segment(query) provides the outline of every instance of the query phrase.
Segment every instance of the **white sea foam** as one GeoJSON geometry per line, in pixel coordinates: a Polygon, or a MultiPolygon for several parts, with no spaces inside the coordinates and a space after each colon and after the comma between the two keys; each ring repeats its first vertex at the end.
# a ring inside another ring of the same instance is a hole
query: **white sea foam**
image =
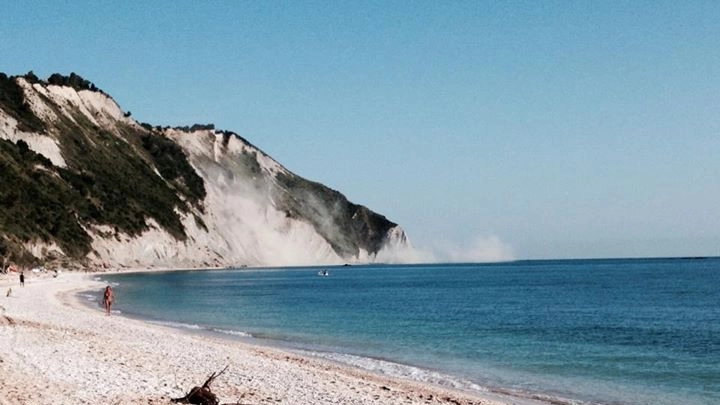
{"type": "Polygon", "coordinates": [[[213,328],[212,331],[220,333],[234,336],[245,337],[253,337],[251,334],[246,332],[234,330],[230,330],[213,328]]]}
{"type": "Polygon", "coordinates": [[[98,298],[98,296],[91,294],[84,293],[79,295],[87,301],[96,301],[98,298]]]}
{"type": "Polygon", "coordinates": [[[178,322],[164,321],[147,321],[150,323],[158,325],[171,327],[175,328],[195,330],[201,330],[204,328],[199,325],[193,324],[187,324],[178,322]]]}
{"type": "Polygon", "coordinates": [[[486,387],[465,379],[431,370],[368,357],[339,353],[308,351],[301,350],[300,353],[307,356],[317,357],[390,377],[408,379],[420,382],[467,391],[481,392],[485,395],[496,396],[504,401],[512,399],[512,403],[518,405],[537,405],[539,400],[543,403],[559,405],[588,405],[592,403],[579,400],[571,400],[560,396],[548,394],[538,394],[537,392],[520,389],[504,388],[503,389],[486,387]]]}
{"type": "Polygon", "coordinates": [[[321,358],[380,374],[397,378],[408,378],[417,381],[458,389],[488,392],[488,389],[470,381],[435,371],[373,358],[340,353],[321,352],[311,351],[300,351],[305,355],[321,358]]]}

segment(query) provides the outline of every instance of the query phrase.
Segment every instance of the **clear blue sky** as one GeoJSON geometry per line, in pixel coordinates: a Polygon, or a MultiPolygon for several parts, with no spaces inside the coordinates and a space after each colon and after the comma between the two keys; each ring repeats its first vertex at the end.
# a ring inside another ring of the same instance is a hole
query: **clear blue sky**
{"type": "Polygon", "coordinates": [[[720,1],[574,1],[482,2],[411,1],[243,2],[236,1],[38,2],[3,3],[0,30],[0,71],[16,75],[32,70],[43,79],[55,72],[77,72],[109,93],[138,120],[157,125],[208,123],[240,133],[298,175],[324,183],[402,225],[417,248],[440,252],[493,242],[512,250],[514,258],[543,258],[720,255],[720,1]]]}

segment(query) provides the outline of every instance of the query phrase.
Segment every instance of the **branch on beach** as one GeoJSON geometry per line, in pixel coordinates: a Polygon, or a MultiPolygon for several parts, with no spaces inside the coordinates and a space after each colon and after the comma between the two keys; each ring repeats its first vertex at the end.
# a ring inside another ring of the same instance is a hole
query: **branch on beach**
{"type": "Polygon", "coordinates": [[[210,386],[215,379],[226,371],[229,366],[226,366],[221,372],[213,372],[207,379],[202,386],[193,387],[188,394],[183,397],[170,399],[172,402],[184,404],[203,405],[219,405],[219,401],[216,395],[211,391],[210,386]]]}

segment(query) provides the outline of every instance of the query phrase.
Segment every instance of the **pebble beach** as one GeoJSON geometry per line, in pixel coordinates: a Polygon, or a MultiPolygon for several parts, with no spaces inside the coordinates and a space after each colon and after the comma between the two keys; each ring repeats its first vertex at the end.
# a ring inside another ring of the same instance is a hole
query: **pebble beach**
{"type": "Polygon", "coordinates": [[[315,358],[308,358],[288,351],[191,333],[114,314],[107,316],[99,305],[95,308],[82,303],[76,296],[79,291],[100,290],[105,286],[93,273],[63,273],[57,277],[27,273],[25,286],[20,286],[17,274],[0,275],[0,404],[171,404],[171,398],[183,397],[193,386],[201,385],[211,373],[228,369],[213,381],[211,388],[222,404],[420,404],[505,405],[535,403],[530,400],[460,391],[413,381],[393,378],[315,358]]]}

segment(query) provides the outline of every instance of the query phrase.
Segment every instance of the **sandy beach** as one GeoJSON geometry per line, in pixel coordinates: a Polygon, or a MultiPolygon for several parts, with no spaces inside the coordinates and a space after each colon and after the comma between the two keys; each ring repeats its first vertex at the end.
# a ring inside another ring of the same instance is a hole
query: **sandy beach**
{"type": "Polygon", "coordinates": [[[106,316],[101,307],[91,308],[78,301],[75,292],[91,289],[100,290],[105,286],[91,274],[63,273],[58,277],[27,273],[25,287],[20,286],[16,274],[1,275],[0,284],[0,404],[171,404],[170,398],[183,397],[193,386],[200,385],[211,374],[228,366],[228,370],[213,382],[212,388],[222,403],[259,404],[480,404],[491,405],[528,404],[527,400],[462,392],[417,382],[397,379],[277,349],[193,334],[116,315],[106,316]]]}

